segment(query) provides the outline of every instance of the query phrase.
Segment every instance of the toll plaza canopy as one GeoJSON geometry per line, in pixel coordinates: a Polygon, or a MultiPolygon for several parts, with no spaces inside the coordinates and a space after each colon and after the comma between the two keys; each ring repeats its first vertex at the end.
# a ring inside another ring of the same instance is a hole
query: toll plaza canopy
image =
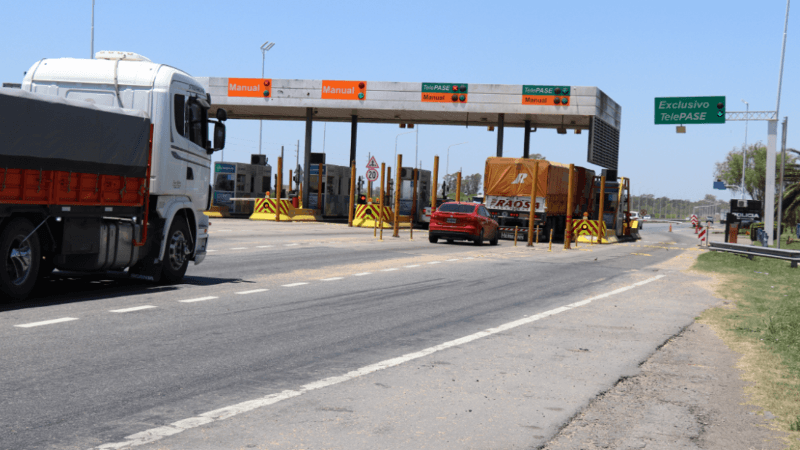
{"type": "MultiPolygon", "coordinates": [[[[570,130],[588,130],[588,162],[611,169],[617,169],[621,115],[621,107],[597,87],[416,82],[400,82],[239,78],[199,77],[199,81],[211,96],[211,116],[219,108],[225,108],[229,118],[238,119],[306,121],[305,160],[309,160],[312,122],[352,122],[350,161],[355,161],[356,129],[358,121],[372,123],[489,126],[498,126],[497,156],[503,156],[503,127],[523,127],[528,131],[544,128],[555,128],[562,134],[570,130]]],[[[530,133],[526,133],[522,157],[528,157],[530,133]]]]}

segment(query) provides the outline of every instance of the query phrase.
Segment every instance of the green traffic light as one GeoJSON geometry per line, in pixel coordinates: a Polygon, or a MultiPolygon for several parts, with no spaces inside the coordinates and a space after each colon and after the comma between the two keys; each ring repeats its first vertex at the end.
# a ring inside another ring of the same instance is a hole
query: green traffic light
{"type": "Polygon", "coordinates": [[[364,99],[364,93],[359,93],[358,96],[359,99],[364,99]]]}
{"type": "Polygon", "coordinates": [[[263,96],[267,97],[269,96],[269,92],[268,90],[264,90],[263,92],[263,96]]]}

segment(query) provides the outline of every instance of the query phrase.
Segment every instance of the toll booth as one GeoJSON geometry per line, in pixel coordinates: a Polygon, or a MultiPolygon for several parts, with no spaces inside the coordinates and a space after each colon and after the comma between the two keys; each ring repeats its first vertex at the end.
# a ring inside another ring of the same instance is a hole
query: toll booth
{"type": "Polygon", "coordinates": [[[322,193],[321,200],[321,209],[318,205],[319,196],[319,164],[312,164],[309,168],[310,181],[309,182],[309,203],[308,208],[321,210],[324,218],[348,218],[350,179],[351,171],[350,167],[327,164],[322,165],[323,171],[321,189],[322,193]]]}
{"type": "MultiPolygon", "coordinates": [[[[401,167],[400,187],[399,191],[400,195],[400,209],[399,214],[403,216],[408,216],[412,215],[413,198],[413,178],[414,167],[401,167]]],[[[418,181],[419,185],[417,191],[416,211],[413,211],[413,222],[420,222],[424,208],[430,205],[431,189],[432,185],[431,180],[431,171],[419,169],[418,172],[418,181]]],[[[389,206],[393,207],[393,204],[389,206]]]]}
{"type": "MultiPolygon", "coordinates": [[[[599,220],[600,216],[605,223],[606,230],[615,230],[616,236],[622,236],[623,232],[623,225],[626,219],[625,214],[627,210],[627,202],[628,198],[626,192],[619,193],[623,187],[616,177],[612,178],[607,178],[604,191],[605,195],[604,203],[603,207],[604,211],[600,212],[599,210],[601,186],[601,177],[594,177],[594,181],[592,211],[597,211],[596,216],[599,220]]],[[[590,214],[590,216],[595,216],[595,214],[590,214]]]]}
{"type": "Polygon", "coordinates": [[[266,192],[270,190],[270,185],[272,174],[271,167],[264,160],[264,164],[252,164],[229,162],[218,162],[214,164],[213,190],[212,197],[214,206],[227,206],[231,215],[252,215],[255,202],[247,199],[264,198],[266,192]]]}

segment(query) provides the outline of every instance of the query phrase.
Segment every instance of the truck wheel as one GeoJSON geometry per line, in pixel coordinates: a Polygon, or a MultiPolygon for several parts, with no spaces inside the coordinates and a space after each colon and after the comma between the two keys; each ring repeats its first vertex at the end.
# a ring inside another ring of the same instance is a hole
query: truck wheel
{"type": "Polygon", "coordinates": [[[474,242],[474,245],[479,246],[483,244],[484,235],[484,231],[485,230],[481,229],[479,236],[474,242]]]}
{"type": "Polygon", "coordinates": [[[438,237],[431,235],[429,235],[429,242],[434,244],[438,242],[438,237]]]}
{"type": "Polygon", "coordinates": [[[167,238],[167,246],[163,263],[162,276],[160,281],[165,284],[175,284],[180,282],[184,276],[188,266],[189,258],[193,252],[190,233],[187,225],[181,216],[176,216],[173,220],[167,238]]]}
{"type": "Polygon", "coordinates": [[[24,240],[35,228],[30,221],[23,219],[14,219],[0,234],[0,285],[0,290],[9,297],[15,299],[23,299],[28,296],[33,289],[37,279],[41,258],[41,249],[38,237],[35,233],[28,239],[24,240]]]}

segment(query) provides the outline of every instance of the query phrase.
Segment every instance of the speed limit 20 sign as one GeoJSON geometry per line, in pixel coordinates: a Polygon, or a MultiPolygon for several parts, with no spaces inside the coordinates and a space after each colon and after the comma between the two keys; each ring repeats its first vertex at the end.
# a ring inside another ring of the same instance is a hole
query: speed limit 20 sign
{"type": "Polygon", "coordinates": [[[379,172],[375,169],[369,169],[366,173],[366,177],[369,182],[375,182],[379,177],[379,172]]]}

